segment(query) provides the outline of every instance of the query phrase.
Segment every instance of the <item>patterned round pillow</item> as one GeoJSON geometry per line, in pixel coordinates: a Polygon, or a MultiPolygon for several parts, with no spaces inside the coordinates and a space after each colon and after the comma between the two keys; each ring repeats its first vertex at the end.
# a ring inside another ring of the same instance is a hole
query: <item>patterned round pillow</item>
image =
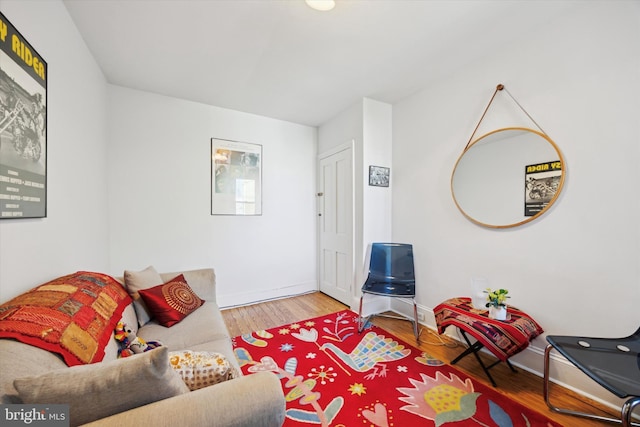
{"type": "Polygon", "coordinates": [[[238,377],[236,370],[222,354],[213,352],[198,352],[187,350],[182,351],[174,351],[169,353],[170,364],[181,377],[190,390],[192,391],[238,377]]]}

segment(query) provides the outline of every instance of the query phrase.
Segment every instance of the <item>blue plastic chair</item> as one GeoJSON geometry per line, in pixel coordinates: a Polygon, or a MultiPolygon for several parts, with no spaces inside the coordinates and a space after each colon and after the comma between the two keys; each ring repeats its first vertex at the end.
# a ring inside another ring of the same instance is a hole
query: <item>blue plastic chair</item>
{"type": "Polygon", "coordinates": [[[604,421],[620,423],[625,427],[632,426],[640,426],[640,423],[632,422],[632,415],[634,408],[640,404],[640,327],[636,332],[629,336],[621,338],[600,338],[573,336],[547,336],[548,345],[545,350],[544,363],[544,380],[543,391],[547,405],[552,410],[556,412],[604,421]],[[620,398],[627,398],[621,409],[620,419],[600,416],[558,407],[551,404],[549,396],[549,385],[550,353],[553,348],[557,351],[580,370],[600,385],[620,398]]]}
{"type": "Polygon", "coordinates": [[[374,316],[380,316],[410,321],[413,323],[414,335],[419,342],[418,317],[415,296],[415,281],[413,249],[411,244],[388,243],[372,243],[370,247],[368,276],[361,289],[361,293],[359,312],[359,333],[363,330],[367,322],[374,316]],[[363,303],[366,294],[396,298],[412,299],[414,319],[406,316],[394,316],[382,314],[373,314],[364,319],[362,315],[363,303]]]}

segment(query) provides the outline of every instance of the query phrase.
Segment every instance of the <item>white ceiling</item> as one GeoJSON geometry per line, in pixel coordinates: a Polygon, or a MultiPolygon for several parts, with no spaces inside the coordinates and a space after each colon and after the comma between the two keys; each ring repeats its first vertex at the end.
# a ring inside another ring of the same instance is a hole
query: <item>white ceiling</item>
{"type": "Polygon", "coordinates": [[[579,6],[580,1],[510,0],[339,0],[331,12],[315,12],[300,0],[62,0],[108,81],[112,84],[313,126],[317,126],[364,97],[392,104],[496,49],[500,49],[571,8],[579,6]]]}

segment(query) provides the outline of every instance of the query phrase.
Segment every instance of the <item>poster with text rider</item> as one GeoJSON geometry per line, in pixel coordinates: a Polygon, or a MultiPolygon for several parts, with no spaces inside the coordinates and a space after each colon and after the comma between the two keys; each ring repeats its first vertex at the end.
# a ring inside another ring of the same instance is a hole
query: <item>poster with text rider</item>
{"type": "Polygon", "coordinates": [[[35,218],[46,218],[47,194],[47,64],[34,48],[12,24],[4,14],[0,13],[0,219],[35,218]]]}

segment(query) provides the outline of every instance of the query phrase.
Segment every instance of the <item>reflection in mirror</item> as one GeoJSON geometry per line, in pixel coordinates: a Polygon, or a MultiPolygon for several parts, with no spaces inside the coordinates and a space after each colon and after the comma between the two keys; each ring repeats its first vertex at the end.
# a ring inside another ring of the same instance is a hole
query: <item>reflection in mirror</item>
{"type": "Polygon", "coordinates": [[[494,228],[504,228],[517,226],[533,220],[547,211],[560,194],[564,181],[564,160],[557,146],[546,134],[528,128],[504,128],[489,133],[475,140],[467,147],[458,160],[454,169],[451,180],[452,195],[457,206],[466,217],[477,224],[494,228]]]}

